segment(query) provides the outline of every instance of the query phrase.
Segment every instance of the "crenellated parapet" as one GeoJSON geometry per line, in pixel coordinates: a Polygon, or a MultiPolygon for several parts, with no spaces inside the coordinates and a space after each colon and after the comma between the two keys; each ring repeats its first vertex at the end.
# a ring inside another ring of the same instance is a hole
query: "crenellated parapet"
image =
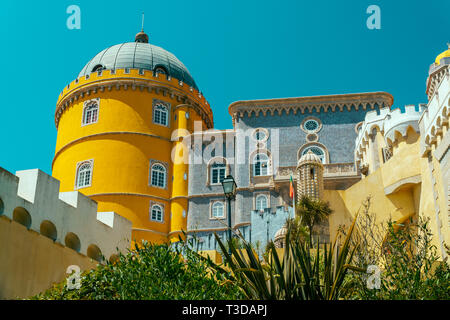
{"type": "Polygon", "coordinates": [[[412,127],[417,132],[419,132],[419,127],[418,122],[423,112],[426,108],[425,104],[420,104],[419,107],[412,105],[405,106],[404,110],[398,108],[391,111],[390,108],[382,108],[378,114],[376,111],[369,111],[359,129],[357,138],[355,142],[355,159],[357,162],[363,160],[364,154],[367,150],[375,130],[381,132],[385,140],[387,146],[391,146],[398,137],[406,135],[408,128],[412,127]]]}
{"type": "Polygon", "coordinates": [[[384,137],[387,145],[391,147],[399,137],[405,137],[409,128],[413,128],[417,132],[419,132],[419,126],[418,122],[424,110],[426,110],[426,104],[419,104],[419,106],[409,105],[405,106],[404,111],[398,108],[390,112],[386,117],[384,121],[384,137]]]}
{"type": "Polygon", "coordinates": [[[118,68],[113,70],[101,70],[79,77],[66,86],[60,94],[58,98],[55,114],[55,124],[58,129],[59,120],[63,112],[75,102],[87,96],[95,95],[98,92],[117,90],[128,90],[146,92],[159,94],[177,99],[180,103],[187,104],[196,112],[201,116],[209,128],[213,128],[213,115],[211,107],[201,92],[194,88],[173,77],[148,70],[133,68],[118,68]]]}
{"type": "Polygon", "coordinates": [[[365,162],[364,155],[368,148],[370,140],[374,130],[382,132],[384,131],[384,121],[390,112],[390,107],[380,108],[379,113],[375,110],[367,112],[364,122],[361,125],[358,130],[358,135],[355,142],[355,160],[357,163],[364,164],[365,162]]]}
{"type": "Polygon", "coordinates": [[[448,130],[450,111],[450,81],[449,66],[445,65],[446,70],[439,82],[437,82],[433,90],[433,94],[431,95],[427,105],[427,108],[423,114],[419,122],[421,137],[420,151],[422,155],[426,155],[433,147],[437,148],[444,135],[448,130]]]}
{"type": "Polygon", "coordinates": [[[428,100],[431,100],[437,89],[444,78],[449,76],[450,56],[445,58],[441,59],[439,64],[437,63],[432,64],[429,69],[429,75],[426,82],[426,93],[428,97],[428,100]]]}
{"type": "Polygon", "coordinates": [[[78,192],[59,192],[59,181],[37,169],[18,171],[15,175],[5,170],[0,167],[0,216],[16,222],[49,238],[55,242],[100,261],[102,255],[107,260],[117,253],[118,248],[122,253],[130,247],[131,233],[131,222],[113,212],[97,212],[97,203],[78,192]]]}

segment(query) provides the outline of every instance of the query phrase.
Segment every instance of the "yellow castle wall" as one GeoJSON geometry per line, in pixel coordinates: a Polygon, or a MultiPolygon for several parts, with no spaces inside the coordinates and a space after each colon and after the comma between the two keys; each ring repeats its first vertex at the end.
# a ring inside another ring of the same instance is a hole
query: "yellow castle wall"
{"type": "Polygon", "coordinates": [[[61,192],[75,190],[75,184],[77,163],[86,160],[93,160],[92,182],[90,187],[80,188],[79,191],[97,201],[99,211],[114,211],[132,221],[133,230],[131,239],[158,242],[178,239],[186,228],[187,208],[188,164],[172,162],[172,153],[179,154],[184,150],[180,138],[193,131],[194,121],[201,121],[205,130],[206,123],[197,112],[174,95],[167,93],[164,89],[176,91],[197,102],[206,114],[212,114],[204,98],[199,98],[199,93],[185,85],[180,87],[176,79],[167,80],[161,75],[156,80],[150,72],[140,76],[133,68],[128,75],[117,69],[117,74],[98,77],[96,73],[91,74],[90,79],[81,78],[78,83],[71,83],[60,96],[60,102],[69,94],[93,84],[113,84],[111,90],[107,89],[86,95],[70,104],[59,117],[57,140],[52,175],[61,182],[61,192]],[[166,188],[150,187],[150,160],[161,161],[167,165],[166,188]],[[153,98],[171,104],[168,127],[153,123],[153,98]],[[84,102],[99,97],[98,122],[82,126],[84,102]],[[149,90],[116,88],[114,82],[124,78],[135,78],[161,88],[149,90]],[[150,221],[150,201],[164,204],[164,217],[163,222],[150,221]],[[188,111],[190,118],[185,118],[188,111]]]}
{"type": "Polygon", "coordinates": [[[60,244],[56,243],[52,240],[34,231],[30,230],[18,223],[1,216],[0,219],[0,242],[2,245],[0,252],[0,299],[7,299],[28,298],[41,292],[51,287],[53,283],[58,283],[64,280],[70,274],[66,274],[67,268],[71,265],[78,265],[82,271],[95,267],[98,263],[90,258],[60,244]]]}

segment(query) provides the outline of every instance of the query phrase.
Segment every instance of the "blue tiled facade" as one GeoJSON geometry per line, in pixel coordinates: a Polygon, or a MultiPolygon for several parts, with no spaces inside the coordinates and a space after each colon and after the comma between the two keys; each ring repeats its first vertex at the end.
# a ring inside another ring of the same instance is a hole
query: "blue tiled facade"
{"type": "MultiPolygon", "coordinates": [[[[273,239],[275,234],[283,225],[289,215],[293,216],[292,204],[281,196],[279,189],[273,181],[279,167],[296,167],[299,157],[299,151],[307,144],[323,146],[330,155],[325,163],[354,163],[354,146],[357,135],[355,126],[363,120],[368,109],[352,105],[348,111],[347,106],[340,110],[321,112],[314,110],[307,110],[303,113],[283,110],[259,115],[245,113],[234,119],[234,129],[220,132],[227,142],[220,143],[228,165],[228,173],[233,175],[238,187],[236,197],[231,206],[231,224],[235,229],[239,229],[246,239],[263,250],[268,241],[273,239]],[[270,177],[256,179],[252,176],[251,155],[256,153],[257,148],[266,150],[271,154],[270,177]],[[307,137],[308,133],[300,127],[307,117],[314,117],[322,126],[316,134],[314,142],[308,142],[307,137]],[[261,193],[269,195],[269,207],[262,212],[255,210],[255,196],[261,193]],[[265,128],[269,134],[268,140],[258,142],[252,136],[256,128],[265,128]]],[[[194,144],[191,148],[189,172],[189,194],[188,233],[199,239],[201,250],[213,250],[217,248],[212,233],[217,232],[226,236],[224,229],[227,224],[227,218],[219,220],[211,219],[211,203],[215,201],[225,201],[221,185],[207,185],[208,167],[207,161],[195,164],[193,157],[201,158],[202,151],[210,155],[211,145],[203,142],[202,146],[194,144]]],[[[267,109],[276,108],[269,105],[267,109]]],[[[218,156],[219,152],[211,155],[218,156]]]]}

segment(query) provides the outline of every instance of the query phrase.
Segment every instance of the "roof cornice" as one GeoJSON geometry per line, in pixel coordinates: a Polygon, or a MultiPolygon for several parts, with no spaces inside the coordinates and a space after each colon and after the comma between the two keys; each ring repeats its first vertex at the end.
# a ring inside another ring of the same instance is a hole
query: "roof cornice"
{"type": "Polygon", "coordinates": [[[322,110],[326,112],[331,109],[334,113],[337,109],[342,112],[346,108],[349,112],[353,106],[357,111],[361,106],[365,111],[368,107],[374,109],[376,103],[380,107],[391,107],[393,104],[393,96],[386,92],[371,92],[369,93],[341,94],[335,95],[313,96],[256,100],[238,101],[231,104],[228,109],[230,114],[233,118],[233,122],[238,117],[243,117],[244,115],[251,116],[254,111],[256,117],[261,113],[265,116],[268,112],[272,115],[277,111],[279,115],[284,110],[288,113],[292,110],[295,114],[299,111],[303,113],[307,112],[311,113],[314,109],[318,113],[322,110]]]}

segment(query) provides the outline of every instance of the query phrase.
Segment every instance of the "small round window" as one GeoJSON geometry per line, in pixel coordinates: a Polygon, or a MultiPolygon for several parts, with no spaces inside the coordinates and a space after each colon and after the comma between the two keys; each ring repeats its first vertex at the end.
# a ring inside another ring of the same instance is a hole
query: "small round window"
{"type": "Polygon", "coordinates": [[[262,128],[257,128],[253,133],[253,137],[256,141],[261,142],[263,142],[267,140],[268,138],[268,131],[266,129],[262,128]]]}
{"type": "Polygon", "coordinates": [[[316,131],[319,127],[319,123],[315,120],[312,119],[305,121],[304,126],[305,130],[312,132],[316,131]]]}
{"type": "Polygon", "coordinates": [[[318,118],[312,117],[308,117],[304,119],[300,126],[300,127],[306,134],[316,133],[320,131],[322,127],[322,123],[321,122],[318,118]]]}
{"type": "Polygon", "coordinates": [[[266,136],[265,132],[261,131],[257,131],[255,134],[255,136],[256,140],[260,141],[265,139],[266,137],[266,136]]]}

